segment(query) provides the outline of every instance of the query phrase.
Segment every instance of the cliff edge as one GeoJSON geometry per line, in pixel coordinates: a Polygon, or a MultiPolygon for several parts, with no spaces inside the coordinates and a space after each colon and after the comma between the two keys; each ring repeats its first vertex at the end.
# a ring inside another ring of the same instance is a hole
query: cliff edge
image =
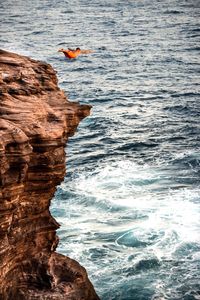
{"type": "Polygon", "coordinates": [[[56,73],[49,64],[33,60],[26,57],[0,50],[0,67],[1,71],[0,78],[0,279],[0,299],[5,300],[63,299],[72,300],[97,300],[98,298],[84,268],[75,261],[55,252],[58,241],[55,230],[60,226],[49,212],[50,201],[55,193],[56,187],[64,178],[65,170],[65,156],[64,147],[69,136],[73,135],[80,121],[90,113],[90,106],[69,102],[66,98],[65,93],[58,88],[56,73]]]}

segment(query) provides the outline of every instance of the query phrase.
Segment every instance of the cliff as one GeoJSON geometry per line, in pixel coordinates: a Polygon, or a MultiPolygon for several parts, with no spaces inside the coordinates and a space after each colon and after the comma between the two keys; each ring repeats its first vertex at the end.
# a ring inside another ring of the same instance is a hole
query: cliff
{"type": "Polygon", "coordinates": [[[49,212],[50,201],[54,194],[57,185],[63,180],[65,172],[65,155],[64,148],[68,137],[73,135],[80,121],[90,113],[90,106],[69,102],[64,93],[58,88],[56,74],[50,65],[26,57],[0,50],[0,67],[1,71],[0,80],[0,279],[0,299],[7,300],[28,300],[40,299],[95,300],[99,299],[95,292],[84,268],[75,261],[55,252],[58,241],[55,230],[60,226],[49,212]]]}

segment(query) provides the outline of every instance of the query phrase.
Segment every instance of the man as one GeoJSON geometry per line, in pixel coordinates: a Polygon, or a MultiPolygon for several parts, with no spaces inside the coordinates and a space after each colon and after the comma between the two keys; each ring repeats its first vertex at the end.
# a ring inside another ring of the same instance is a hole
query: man
{"type": "Polygon", "coordinates": [[[68,59],[75,59],[78,55],[83,54],[87,54],[92,53],[95,51],[89,50],[81,50],[80,48],[72,49],[69,48],[65,50],[66,49],[61,48],[63,49],[59,49],[58,52],[62,52],[68,59]]]}

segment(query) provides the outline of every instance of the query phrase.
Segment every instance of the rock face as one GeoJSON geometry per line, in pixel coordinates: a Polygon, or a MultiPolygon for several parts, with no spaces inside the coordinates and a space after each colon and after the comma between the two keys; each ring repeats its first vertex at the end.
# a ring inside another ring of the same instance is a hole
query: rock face
{"type": "Polygon", "coordinates": [[[49,212],[50,201],[54,194],[57,185],[63,180],[65,172],[65,155],[64,148],[68,137],[73,135],[81,119],[89,115],[90,106],[68,102],[64,93],[58,88],[56,74],[50,65],[26,57],[0,50],[0,67],[1,71],[0,80],[0,280],[0,299],[7,300],[61,299],[74,300],[95,300],[99,299],[95,292],[84,268],[79,265],[76,261],[55,252],[58,241],[55,230],[60,226],[49,212]]]}

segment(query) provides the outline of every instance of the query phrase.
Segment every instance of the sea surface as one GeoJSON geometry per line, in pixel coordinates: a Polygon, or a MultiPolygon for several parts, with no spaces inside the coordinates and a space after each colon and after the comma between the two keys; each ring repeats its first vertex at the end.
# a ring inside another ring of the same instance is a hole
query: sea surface
{"type": "Polygon", "coordinates": [[[63,183],[59,186],[51,207],[51,212],[61,225],[58,233],[60,240],[58,251],[75,259],[85,266],[98,294],[102,300],[193,300],[200,299],[200,99],[200,2],[196,0],[166,0],[162,1],[148,0],[84,0],[64,1],[0,0],[1,28],[0,48],[23,54],[48,62],[57,70],[60,87],[65,90],[70,100],[93,105],[92,114],[81,123],[75,136],[70,139],[66,148],[67,166],[67,174],[63,183]],[[68,61],[57,49],[78,47],[95,50],[93,54],[80,56],[75,60],[68,61]]]}

